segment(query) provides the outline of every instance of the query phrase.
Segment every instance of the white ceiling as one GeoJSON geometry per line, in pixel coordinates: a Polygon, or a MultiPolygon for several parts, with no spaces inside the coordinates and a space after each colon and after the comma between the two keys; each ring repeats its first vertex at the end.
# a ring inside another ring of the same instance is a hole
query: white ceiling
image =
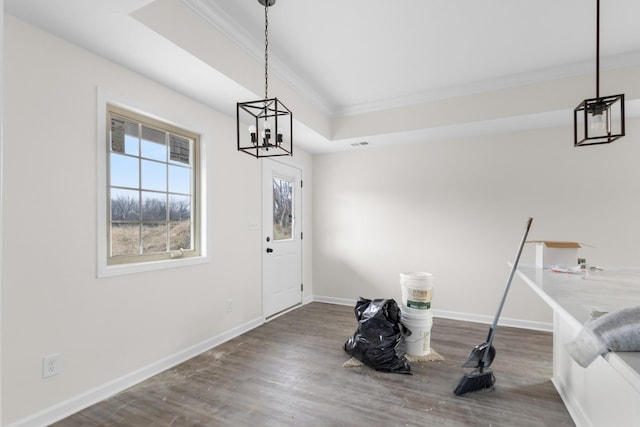
{"type": "MultiPolygon", "coordinates": [[[[531,1],[495,0],[321,0],[278,0],[269,11],[269,51],[278,61],[276,69],[290,81],[297,82],[333,114],[359,112],[461,94],[506,84],[527,83],[554,75],[593,71],[595,67],[595,0],[539,0],[531,1]]],[[[187,0],[185,1],[231,37],[259,55],[264,55],[264,8],[255,0],[187,0]]],[[[601,48],[602,58],[633,54],[625,60],[635,61],[640,53],[640,3],[636,0],[603,0],[601,11],[601,48]]]]}
{"type": "MultiPolygon", "coordinates": [[[[282,78],[325,114],[332,117],[350,115],[573,75],[593,73],[595,66],[595,0],[394,0],[279,0],[269,11],[269,70],[282,78]]],[[[252,99],[249,91],[143,25],[129,15],[154,0],[3,0],[7,12],[198,99],[204,83],[220,79],[219,92],[205,102],[228,113],[229,101],[252,99]],[[157,67],[161,59],[165,65],[167,55],[174,55],[182,66],[180,70],[157,67]]],[[[255,0],[161,0],[185,3],[207,19],[213,25],[261,61],[264,54],[264,8],[255,0]]],[[[636,0],[603,0],[601,7],[601,69],[640,64],[640,2],[636,0]]],[[[315,146],[311,138],[307,149],[312,152],[328,151],[326,138],[315,136],[323,147],[315,146]]],[[[264,70],[258,65],[254,71],[257,79],[262,81],[264,70]]]]}

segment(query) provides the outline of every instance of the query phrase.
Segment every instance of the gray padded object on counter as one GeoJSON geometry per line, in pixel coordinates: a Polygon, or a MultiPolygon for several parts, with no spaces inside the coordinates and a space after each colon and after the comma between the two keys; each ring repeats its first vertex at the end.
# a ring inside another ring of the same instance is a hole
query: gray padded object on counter
{"type": "Polygon", "coordinates": [[[610,351],[640,351],[640,306],[639,306],[608,313],[587,322],[576,338],[571,342],[567,344],[568,353],[579,365],[585,368],[591,364],[597,357],[610,351]]]}

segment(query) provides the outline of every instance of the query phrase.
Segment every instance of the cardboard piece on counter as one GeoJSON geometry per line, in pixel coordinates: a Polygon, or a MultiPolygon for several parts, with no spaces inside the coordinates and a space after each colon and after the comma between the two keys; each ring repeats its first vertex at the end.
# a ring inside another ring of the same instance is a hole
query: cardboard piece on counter
{"type": "Polygon", "coordinates": [[[527,243],[535,243],[536,247],[536,267],[541,268],[548,268],[554,265],[574,266],[578,264],[578,250],[583,246],[580,243],[567,241],[555,241],[540,240],[536,241],[527,241],[527,243]]]}

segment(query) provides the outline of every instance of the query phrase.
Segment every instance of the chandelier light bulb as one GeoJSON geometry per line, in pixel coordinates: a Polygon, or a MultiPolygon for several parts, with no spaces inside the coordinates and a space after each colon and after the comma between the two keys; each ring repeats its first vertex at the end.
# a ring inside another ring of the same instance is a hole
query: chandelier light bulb
{"type": "Polygon", "coordinates": [[[253,145],[255,145],[257,142],[257,130],[255,125],[250,125],[248,128],[248,130],[250,134],[250,138],[253,145]]]}
{"type": "Polygon", "coordinates": [[[262,136],[265,142],[268,142],[271,138],[271,124],[269,121],[265,120],[263,124],[263,127],[264,129],[262,133],[262,136]]]}
{"type": "Polygon", "coordinates": [[[606,121],[605,114],[602,112],[598,113],[597,113],[592,116],[592,120],[590,122],[590,128],[592,132],[597,134],[601,134],[605,131],[606,127],[606,121]]]}

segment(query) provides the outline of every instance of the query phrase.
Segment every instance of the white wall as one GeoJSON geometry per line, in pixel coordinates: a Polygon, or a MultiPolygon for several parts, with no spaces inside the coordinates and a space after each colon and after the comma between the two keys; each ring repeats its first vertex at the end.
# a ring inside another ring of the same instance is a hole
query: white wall
{"type": "MultiPolygon", "coordinates": [[[[513,260],[528,216],[535,218],[529,239],[572,240],[595,245],[580,252],[592,263],[603,266],[640,266],[637,243],[640,238],[640,170],[637,159],[640,155],[640,124],[637,120],[627,120],[627,136],[612,144],[579,148],[573,148],[572,126],[491,136],[452,140],[314,156],[314,294],[353,301],[358,297],[400,299],[399,272],[426,271],[435,274],[433,309],[448,315],[464,314],[488,321],[495,313],[508,277],[507,261],[513,260]]],[[[515,279],[502,317],[535,327],[537,322],[551,323],[551,312],[520,279],[515,279]]],[[[521,262],[534,263],[534,250],[527,245],[521,262]]]]}
{"type": "MultiPolygon", "coordinates": [[[[34,424],[86,402],[123,383],[122,378],[133,380],[192,348],[261,322],[261,231],[250,231],[248,224],[261,221],[261,162],[236,151],[235,118],[225,116],[145,78],[6,15],[5,31],[5,118],[3,239],[2,304],[2,425],[14,423],[34,424]],[[176,120],[202,129],[207,136],[208,240],[210,263],[167,270],[96,279],[96,181],[97,87],[159,108],[176,120]],[[43,355],[61,352],[64,372],[57,376],[41,379],[43,355]],[[225,304],[228,297],[234,300],[232,313],[226,313],[225,304]]],[[[299,150],[292,161],[304,167],[306,176],[310,176],[311,156],[299,150]]],[[[312,292],[310,261],[305,259],[307,294],[312,292]]],[[[306,207],[310,210],[311,194],[308,186],[306,207]]]]}
{"type": "MultiPolygon", "coordinates": [[[[4,181],[3,174],[3,160],[4,156],[3,151],[3,125],[4,81],[4,13],[3,18],[0,22],[0,237],[3,235],[2,229],[3,217],[3,205],[2,198],[4,181]]],[[[2,383],[2,330],[1,324],[2,312],[2,265],[3,260],[2,253],[2,239],[0,238],[0,386],[2,383]]],[[[2,387],[0,387],[0,426],[2,422],[2,387]]],[[[0,9],[4,11],[4,0],[0,0],[0,9]]]]}

